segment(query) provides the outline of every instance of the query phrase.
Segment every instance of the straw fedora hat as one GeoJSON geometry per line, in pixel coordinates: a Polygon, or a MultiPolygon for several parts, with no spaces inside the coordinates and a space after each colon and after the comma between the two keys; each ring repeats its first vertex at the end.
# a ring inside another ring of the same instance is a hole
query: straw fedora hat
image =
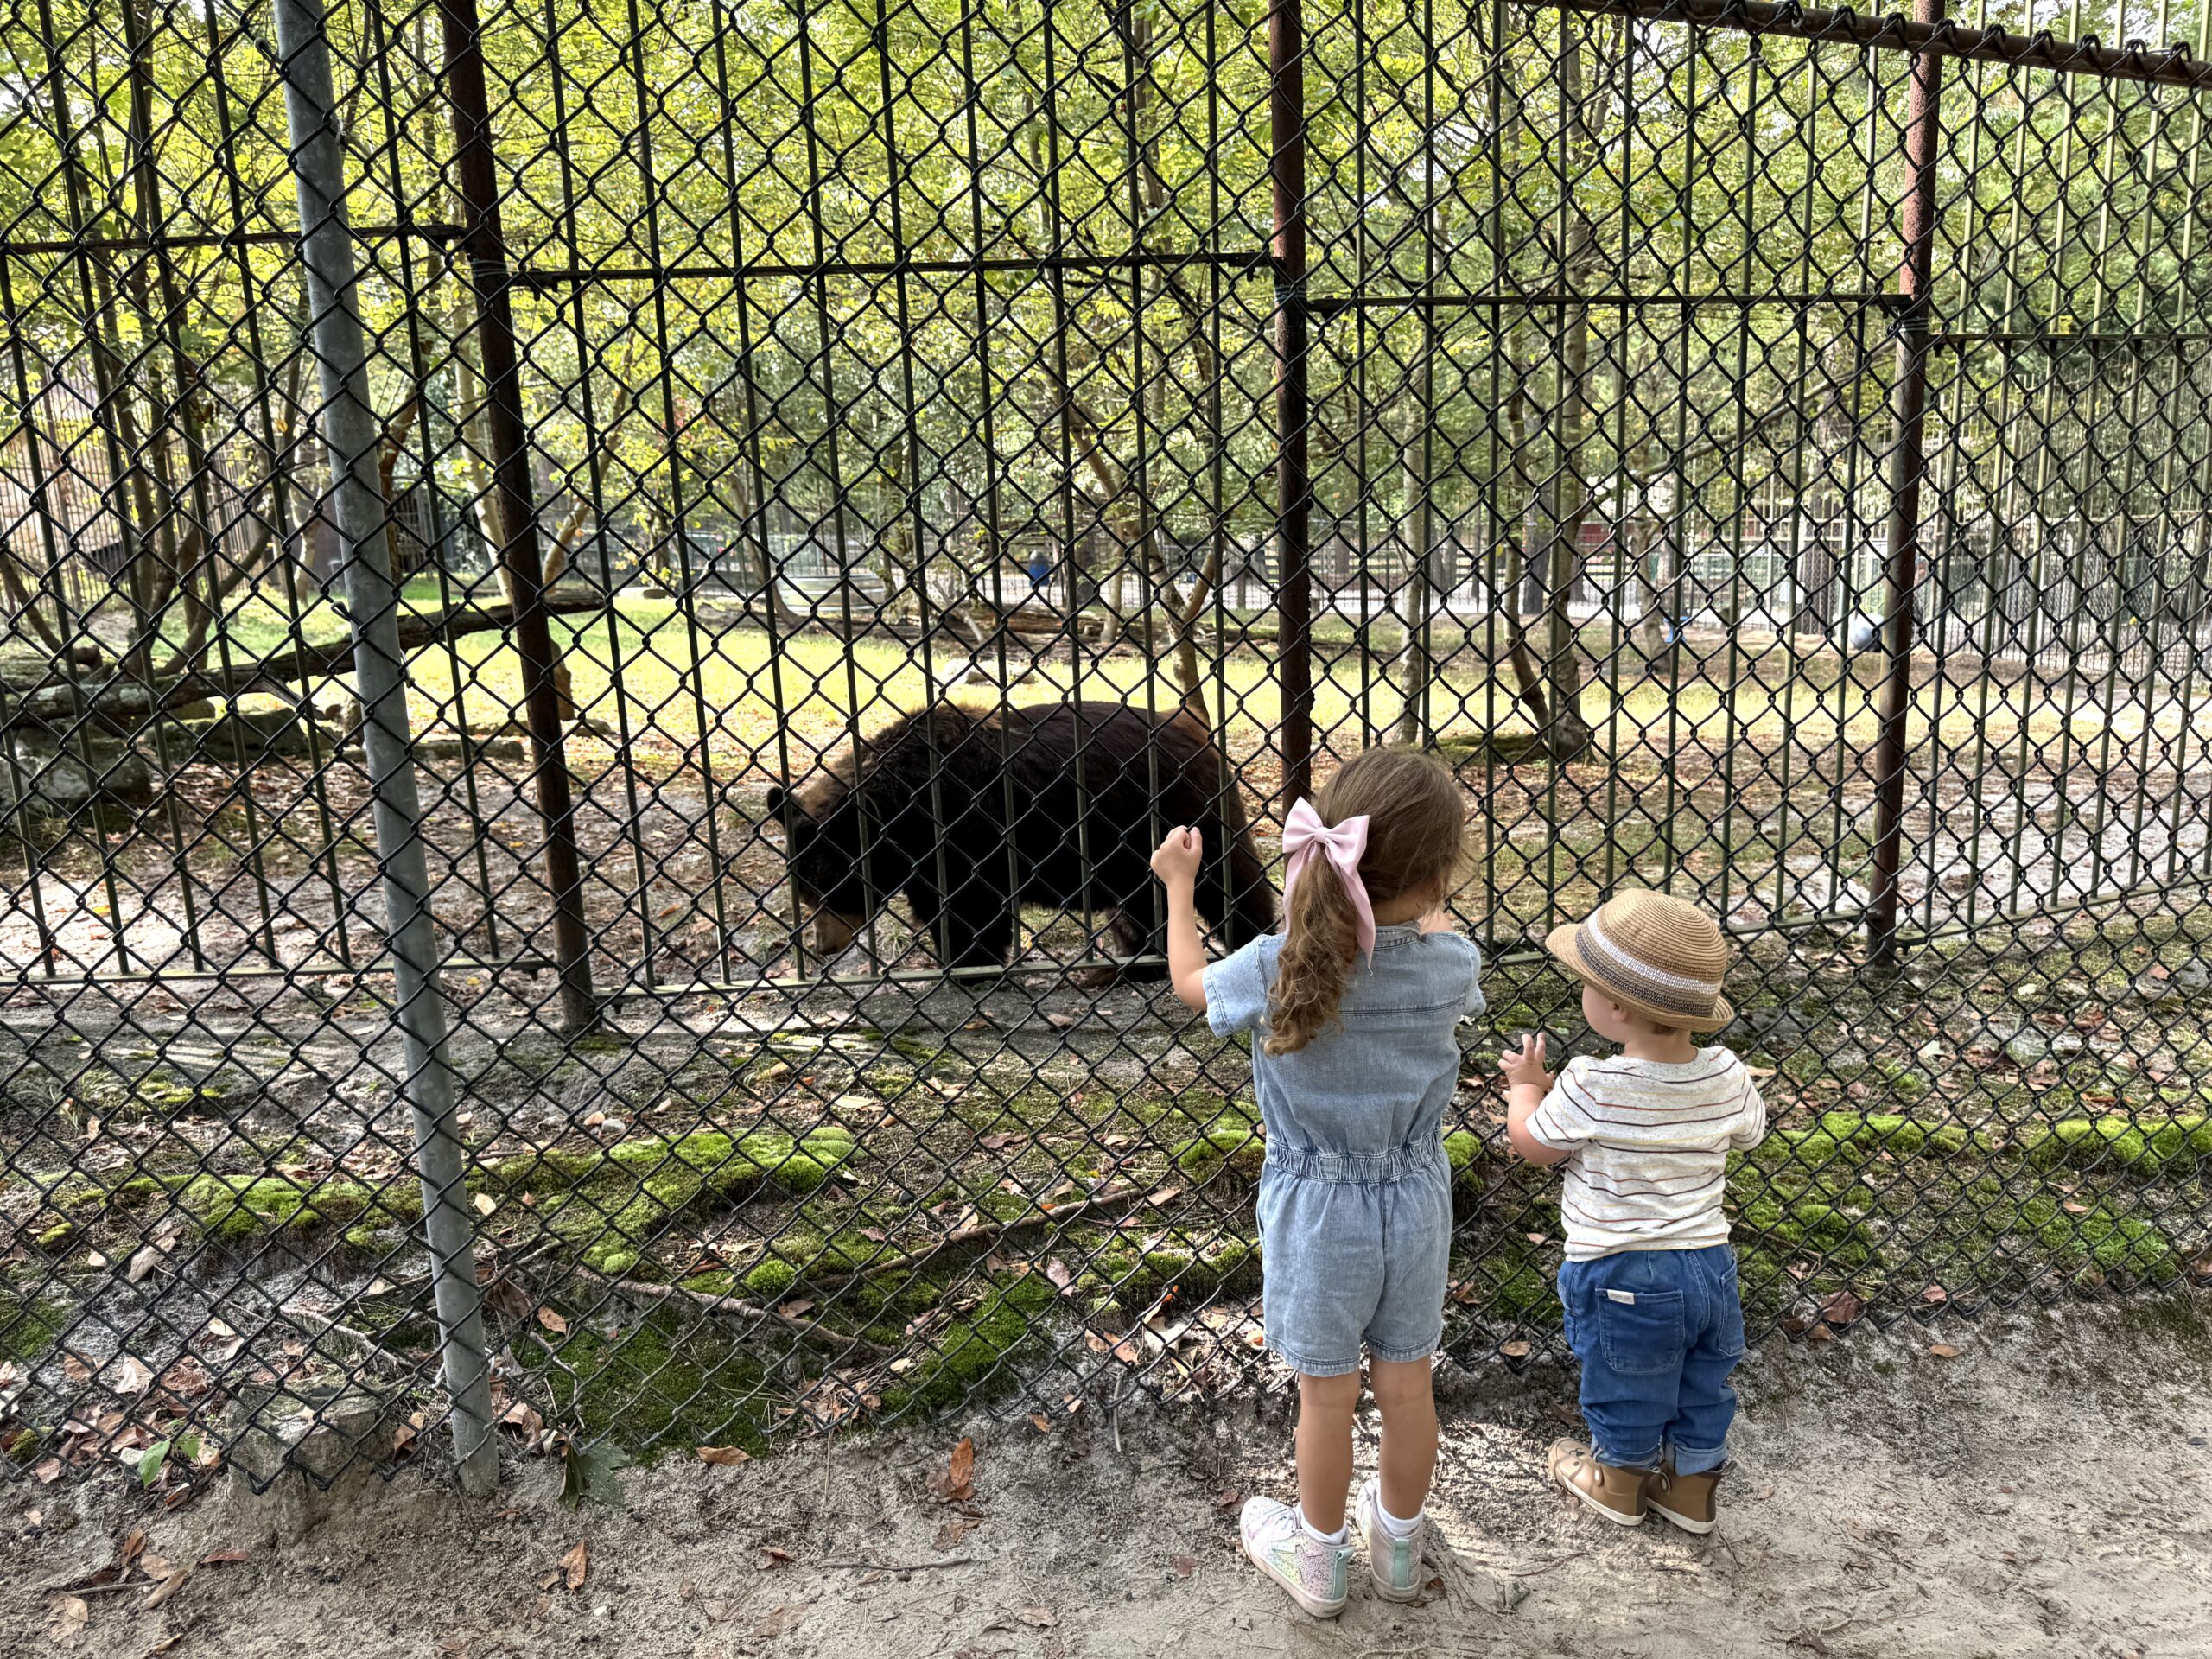
{"type": "Polygon", "coordinates": [[[1584,922],[1554,929],[1545,938],[1546,949],[1568,969],[1610,998],[1662,1024],[1694,1030],[1717,1030],[1736,1017],[1721,988],[1730,952],[1717,922],[1700,906],[1668,894],[1635,889],[1618,893],[1584,922]]]}

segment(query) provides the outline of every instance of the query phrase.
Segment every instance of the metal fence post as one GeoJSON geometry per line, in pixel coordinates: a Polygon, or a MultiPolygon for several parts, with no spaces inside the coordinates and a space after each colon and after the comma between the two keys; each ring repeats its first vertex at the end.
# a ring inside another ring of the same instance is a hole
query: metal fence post
{"type": "Polygon", "coordinates": [[[486,1351],[454,1105],[455,1081],[446,1055],[447,1020],[439,976],[397,612],[397,591],[385,557],[385,513],[378,463],[381,434],[370,402],[365,343],[359,312],[322,0],[276,0],[275,10],[311,320],[310,348],[318,362],[323,400],[321,424],[329,455],[367,766],[406,1072],[404,1090],[412,1114],[445,1384],[451,1398],[456,1456],[463,1491],[480,1496],[497,1484],[498,1460],[486,1351]]]}
{"type": "MultiPolygon", "coordinates": [[[[1878,702],[1878,726],[1874,761],[1876,832],[1872,856],[1874,887],[1868,914],[1868,964],[1879,969],[1893,965],[1896,957],[1914,624],[1914,601],[1919,546],[1938,162],[1941,149],[1942,55],[1927,48],[1913,59],[1904,139],[1910,184],[1902,207],[1901,306],[1895,327],[1896,378],[1891,397],[1891,435],[1883,625],[1885,672],[1878,702]]],[[[1942,18],[1942,0],[1916,0],[1916,22],[1931,25],[1942,18]]]]}
{"type": "Polygon", "coordinates": [[[1308,351],[1305,200],[1306,119],[1300,0],[1274,0],[1268,15],[1272,188],[1277,351],[1275,395],[1278,430],[1277,489],[1278,674],[1281,707],[1282,804],[1285,811],[1310,788],[1313,728],[1308,351]]]}
{"type": "Polygon", "coordinates": [[[474,0],[439,0],[444,64],[455,138],[455,169],[463,210],[461,245],[469,260],[485,395],[485,417],[498,499],[501,546],[495,550],[512,598],[514,639],[522,668],[536,795],[546,839],[543,866],[554,906],[553,932],[564,1027],[571,1036],[590,1030],[599,1020],[588,957],[570,777],[566,761],[554,649],[543,601],[543,582],[528,434],[522,405],[518,355],[481,48],[481,27],[474,0]]]}

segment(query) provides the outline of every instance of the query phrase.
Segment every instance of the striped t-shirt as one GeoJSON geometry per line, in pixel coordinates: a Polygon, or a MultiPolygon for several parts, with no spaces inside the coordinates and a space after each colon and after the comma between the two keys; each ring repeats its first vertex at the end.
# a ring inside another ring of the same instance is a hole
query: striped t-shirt
{"type": "Polygon", "coordinates": [[[1742,1060],[1717,1045],[1687,1063],[1577,1058],[1567,1061],[1554,1087],[1526,1121],[1527,1131],[1542,1145],[1573,1154],[1564,1161],[1561,1205],[1567,1260],[1583,1261],[1631,1249],[1699,1249],[1727,1243],[1730,1229],[1721,1209],[1726,1153],[1755,1147],[1765,1134],[1765,1107],[1742,1060]]]}

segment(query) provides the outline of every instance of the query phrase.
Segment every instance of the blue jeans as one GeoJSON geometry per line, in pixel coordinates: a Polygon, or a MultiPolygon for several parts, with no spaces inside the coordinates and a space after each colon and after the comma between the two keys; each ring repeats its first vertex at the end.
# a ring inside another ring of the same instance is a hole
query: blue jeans
{"type": "Polygon", "coordinates": [[[1694,1250],[1625,1251],[1589,1261],[1563,1262],[1558,1280],[1568,1344],[1581,1364],[1580,1402],[1599,1460],[1616,1467],[1651,1470],[1669,1452],[1680,1474],[1707,1473],[1725,1463],[1726,1434],[1736,1411],[1736,1395],[1726,1381],[1746,1350],[1736,1258],[1730,1247],[1723,1245],[1694,1250]]]}

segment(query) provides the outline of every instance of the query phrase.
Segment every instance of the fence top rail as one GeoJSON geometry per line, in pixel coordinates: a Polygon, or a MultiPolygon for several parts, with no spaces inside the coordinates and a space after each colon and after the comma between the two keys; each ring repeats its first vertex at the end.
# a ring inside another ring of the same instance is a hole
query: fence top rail
{"type": "Polygon", "coordinates": [[[1898,16],[1756,0],[1535,0],[1538,3],[1584,12],[1865,47],[1913,54],[1932,52],[1950,57],[2105,79],[2212,90],[2212,60],[2194,60],[2184,45],[2154,47],[2133,40],[2114,48],[2089,37],[2065,41],[2045,30],[2024,36],[1997,28],[1964,28],[1949,20],[1923,23],[1898,16]]]}

